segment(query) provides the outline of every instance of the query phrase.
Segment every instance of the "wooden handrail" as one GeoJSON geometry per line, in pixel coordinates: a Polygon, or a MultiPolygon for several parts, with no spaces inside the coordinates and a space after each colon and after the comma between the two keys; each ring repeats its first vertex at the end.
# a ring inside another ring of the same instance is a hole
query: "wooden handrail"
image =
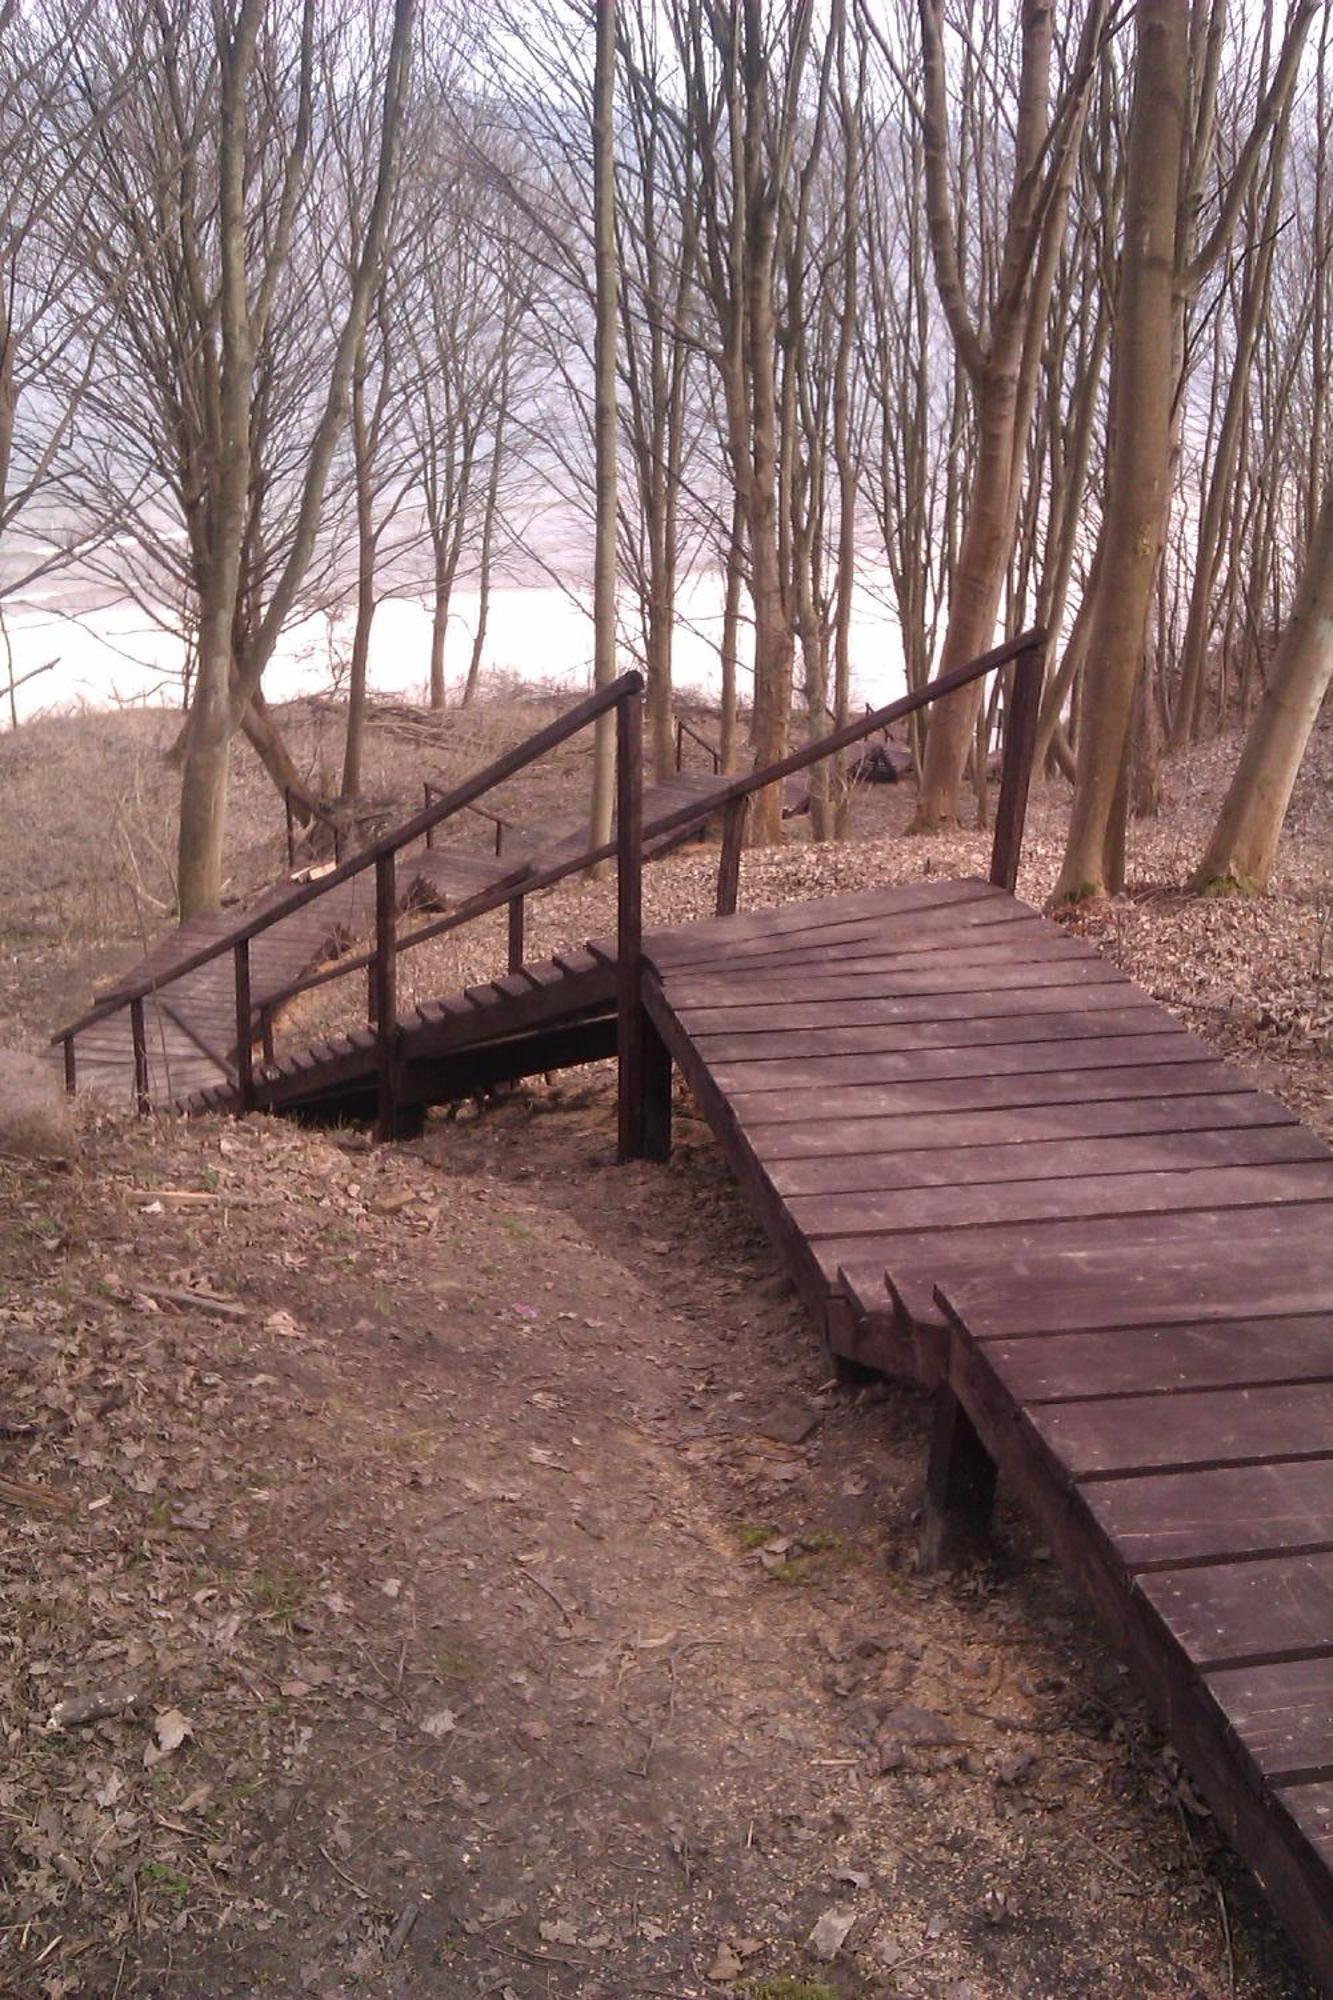
{"type": "Polygon", "coordinates": [[[161,974],[122,987],[50,1038],[53,1046],[154,993],[253,938],[323,894],[397,852],[501,782],[521,770],[627,698],[640,694],[644,686],[643,676],[633,669],[576,705],[536,735],[501,757],[331,871],[228,933],[226,937],[200,949],[161,974]]]}
{"type": "Polygon", "coordinates": [[[945,673],[917,689],[765,767],[739,775],[702,807],[689,803],[654,826],[655,834],[677,831],[712,817],[733,799],[747,797],[806,768],[979,679],[986,674],[1029,653],[1045,653],[1046,632],[1035,627],[990,652],[945,673]]]}

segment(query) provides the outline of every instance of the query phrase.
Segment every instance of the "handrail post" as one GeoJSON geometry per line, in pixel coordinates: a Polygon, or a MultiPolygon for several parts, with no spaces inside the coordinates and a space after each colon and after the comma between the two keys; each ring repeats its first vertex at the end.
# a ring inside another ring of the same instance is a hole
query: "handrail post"
{"type": "Polygon", "coordinates": [[[676,722],[675,737],[675,767],[678,773],[683,769],[683,743],[684,725],[683,718],[678,717],[676,722]]]}
{"type": "Polygon", "coordinates": [[[76,1069],[75,1038],[67,1034],[63,1039],[64,1088],[67,1094],[74,1095],[76,1091],[76,1069]]]}
{"type": "Polygon", "coordinates": [[[1016,888],[1044,680],[1045,644],[1042,640],[1020,654],[1013,666],[1010,699],[1006,709],[999,795],[996,811],[989,882],[1013,894],[1016,888]]]}
{"type": "Polygon", "coordinates": [[[374,1021],[377,1043],[378,1098],[376,1137],[382,1141],[393,1137],[397,1121],[395,1061],[396,1045],[396,860],[392,853],[377,857],[375,869],[376,954],[372,974],[374,985],[374,1021]]]}
{"type": "Polygon", "coordinates": [[[243,1116],[253,1110],[255,1103],[253,1064],[253,1036],[250,953],[249,940],[241,939],[233,948],[235,1007],[237,1091],[239,1109],[243,1116]]]}
{"type": "Polygon", "coordinates": [[[523,964],[525,952],[525,899],[520,895],[511,899],[508,905],[508,970],[511,974],[518,971],[523,964]]]}
{"type": "Polygon", "coordinates": [[[289,786],[285,786],[283,792],[286,823],[286,846],[289,872],[295,868],[294,817],[292,807],[291,790],[289,786]]]}
{"type": "Polygon", "coordinates": [[[740,865],[749,797],[743,795],[728,800],[724,812],[724,823],[717,886],[716,913],[719,917],[732,915],[737,907],[740,865]]]}
{"type": "MultiPolygon", "coordinates": [[[[427,780],[423,786],[423,809],[429,810],[432,799],[432,787],[427,780]]],[[[433,846],[433,837],[434,829],[433,825],[428,825],[425,830],[424,840],[426,849],[431,850],[433,846]]]]}
{"type": "Polygon", "coordinates": [[[617,877],[618,1158],[622,1161],[643,1157],[645,1128],[644,1017],[642,998],[642,704],[637,693],[622,697],[616,707],[617,877]]]}
{"type": "Polygon", "coordinates": [[[272,1006],[262,1005],[259,1011],[259,1024],[262,1055],[265,1063],[272,1065],[275,1059],[274,1024],[274,1016],[272,1006]]]}
{"type": "Polygon", "coordinates": [[[150,1109],[149,1074],[145,1030],[143,998],[137,998],[130,1003],[131,1032],[133,1052],[134,1080],[134,1094],[137,1114],[141,1117],[147,1117],[150,1109]]]}

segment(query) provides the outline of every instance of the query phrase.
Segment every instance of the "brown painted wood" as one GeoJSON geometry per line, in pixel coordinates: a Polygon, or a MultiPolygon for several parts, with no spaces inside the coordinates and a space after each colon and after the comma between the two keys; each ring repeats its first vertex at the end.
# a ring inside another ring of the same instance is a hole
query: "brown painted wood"
{"type": "Polygon", "coordinates": [[[732,1093],[731,1102],[747,1128],[778,1124],[829,1122],[855,1117],[865,1118],[1088,1103],[1103,1099],[1224,1093],[1235,1086],[1235,1072],[1221,1062],[1197,1060],[1190,1056],[1189,1060],[1132,1067],[1081,1068],[1026,1075],[946,1079],[797,1092],[732,1093]]]}
{"type": "Polygon", "coordinates": [[[1163,1033],[1089,1036],[1075,1043],[1030,1041],[975,1047],[957,1045],[914,1050],[800,1057],[788,1061],[763,1058],[710,1063],[719,1085],[730,1094],[748,1099],[762,1092],[788,1093],[847,1090],[928,1079],[1044,1075],[1050,1072],[1066,1073],[1077,1063],[1086,1074],[1109,1068],[1132,1068],[1161,1063],[1198,1063],[1216,1060],[1206,1043],[1169,1026],[1163,1033]]]}
{"type": "Polygon", "coordinates": [[[1333,1379],[1266,1386],[1249,1386],[1030,1406],[1028,1415],[1036,1431],[1074,1479],[1089,1480],[1157,1470],[1203,1468],[1327,1456],[1333,1444],[1333,1379]]]}
{"type": "Polygon", "coordinates": [[[1199,1673],[1212,1673],[1216,1668],[1324,1655],[1329,1661],[1329,1688],[1333,1692],[1333,1550],[1310,1555],[1288,1555],[1151,1573],[1140,1578],[1138,1586],[1199,1673]]]}
{"type": "Polygon", "coordinates": [[[1130,1573],[1297,1551],[1307,1553],[1333,1548],[1333,1457],[1149,1473],[1086,1483],[1079,1494],[1097,1528],[1107,1537],[1130,1573]]]}
{"type": "Polygon", "coordinates": [[[1096,1223],[1082,1226],[1083,1247],[1059,1242],[1043,1231],[1044,1241],[1013,1249],[1006,1265],[997,1269],[988,1243],[955,1237],[936,1259],[936,1280],[962,1319],[983,1324],[989,1337],[1022,1338],[1062,1331],[1072,1326],[1092,1330],[1198,1321],[1203,1315],[1231,1318],[1326,1314],[1333,1277],[1333,1213],[1284,1210],[1277,1230],[1268,1226],[1263,1215],[1181,1218],[1192,1226],[1164,1239],[1161,1218],[1150,1218],[1135,1233],[1134,1255],[1128,1255],[1122,1229],[1111,1243],[1096,1223]],[[1055,1261],[1051,1248],[1065,1252],[1055,1261]]]}
{"type": "Polygon", "coordinates": [[[1291,1316],[1220,1318],[1170,1325],[1075,1331],[1021,1339],[979,1339],[978,1344],[1016,1399],[1027,1404],[1056,1403],[1079,1397],[1100,1397],[1317,1380],[1333,1376],[1333,1335],[1326,1315],[1312,1314],[1291,1316]]]}
{"type": "MultiPolygon", "coordinates": [[[[903,991],[895,980],[887,978],[877,990],[870,982],[846,993],[823,994],[824,981],[814,978],[799,984],[799,996],[780,1002],[758,988],[749,1003],[734,996],[723,1005],[696,1006],[681,1000],[673,984],[673,1009],[696,1041],[709,1049],[720,1040],[744,1037],[740,1055],[761,1047],[753,1038],[857,1031],[959,1022],[1039,1020],[1042,1016],[1136,1009],[1146,1004],[1134,989],[1114,978],[1078,979],[1073,987],[1037,980],[1031,974],[1031,982],[1012,989],[988,987],[984,981],[939,993],[917,994],[903,991]]],[[[1162,1031],[1184,1032],[1158,1009],[1153,1018],[1162,1031]]]]}
{"type": "MultiPolygon", "coordinates": [[[[1076,996],[1074,1005],[1046,993],[1037,1007],[1015,1006],[997,1013],[989,1001],[984,1016],[966,1016],[954,1008],[941,1019],[930,1002],[915,1009],[927,1018],[786,1030],[756,1024],[750,1031],[693,1035],[697,1046],[711,1065],[737,1061],[793,1060],[832,1055],[882,1054],[945,1047],[985,1048],[1026,1043],[1085,1040],[1108,1036],[1162,1032],[1162,1013],[1149,1003],[1125,1005],[1126,996],[1113,987],[1096,986],[1076,996]]],[[[1006,1002],[1016,996],[996,996],[1006,1002]]]]}
{"type": "Polygon", "coordinates": [[[784,1196],[850,1194],[933,1187],[966,1188],[993,1182],[1062,1180],[1081,1173],[1128,1176],[1179,1169],[1326,1159],[1328,1154],[1316,1137],[1294,1121],[1268,1126],[1242,1124],[1218,1130],[1174,1130],[1131,1136],[1092,1136],[1042,1142],[1012,1139],[1004,1144],[972,1145],[958,1144],[888,1152],[822,1153],[805,1158],[768,1160],[767,1167],[775,1186],[784,1196]]]}
{"type": "Polygon", "coordinates": [[[1135,1226],[1118,1232],[1127,1244],[1134,1241],[1141,1218],[1182,1217],[1196,1210],[1274,1213],[1280,1206],[1333,1202],[1333,1159],[1326,1154],[1289,1163],[1051,1178],[1026,1181],[1017,1167],[1012,1178],[965,1186],[959,1185],[789,1197],[787,1204],[794,1221],[811,1238],[898,1235],[944,1229],[964,1231],[1012,1225],[1057,1223],[1072,1231],[1076,1218],[1133,1218],[1135,1226]]]}
{"type": "MultiPolygon", "coordinates": [[[[970,994],[992,995],[1011,990],[1036,995],[1057,988],[1072,996],[1092,986],[1114,985],[1128,1003],[1134,996],[1133,986],[1109,962],[1094,957],[1053,959],[1049,964],[1013,964],[988,968],[896,971],[874,974],[858,970],[793,972],[771,979],[760,976],[703,992],[696,988],[697,1000],[681,992],[678,1009],[694,1032],[704,1033],[741,1025],[739,1018],[729,1021],[725,1017],[752,1006],[771,1010],[801,1007],[810,1002],[853,1002],[858,1012],[850,1017],[844,1008],[842,1022],[859,1018],[862,1002],[970,994]]],[[[796,1019],[789,1026],[817,1025],[796,1019]]],[[[673,988],[673,1008],[678,1002],[673,988]]]]}
{"type": "Polygon", "coordinates": [[[771,1167],[792,1161],[864,1155],[869,1159],[899,1151],[966,1153],[971,1146],[1027,1144],[1043,1141],[1078,1144],[1086,1133],[1090,1138],[1197,1131],[1253,1126],[1296,1125],[1293,1114],[1268,1095],[1236,1088],[1236,1074],[1223,1072],[1233,1087],[1209,1092],[1090,1101],[1078,1100],[988,1110],[961,1108],[924,1115],[853,1116],[769,1127],[764,1140],[765,1158],[771,1167]]]}

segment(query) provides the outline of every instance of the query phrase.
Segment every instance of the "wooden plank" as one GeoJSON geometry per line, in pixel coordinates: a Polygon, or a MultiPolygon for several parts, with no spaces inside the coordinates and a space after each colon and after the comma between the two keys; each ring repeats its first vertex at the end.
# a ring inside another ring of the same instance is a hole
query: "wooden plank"
{"type": "Polygon", "coordinates": [[[1320,1380],[1333,1375],[1333,1330],[1326,1315],[1220,1318],[1172,1325],[1093,1331],[1082,1329],[1024,1339],[978,1337],[978,1344],[1016,1399],[1028,1404],[1060,1402],[1074,1398],[1320,1380]]]}
{"type": "Polygon", "coordinates": [[[657,931],[652,934],[654,963],[658,968],[685,963],[700,948],[713,956],[754,939],[778,936],[865,917],[887,920],[916,918],[927,910],[986,904],[1010,908],[1029,916],[1037,914],[1030,906],[1009,898],[977,878],[883,886],[803,903],[789,903],[657,931]]]}
{"type": "Polygon", "coordinates": [[[1326,1869],[1333,1869],[1333,1783],[1322,1781],[1317,1783],[1286,1788],[1280,1793],[1281,1804],[1326,1869]]]}
{"type": "MultiPolygon", "coordinates": [[[[851,1019],[877,1019],[859,1012],[862,1003],[910,998],[1013,991],[1036,995],[1057,988],[1073,993],[1095,986],[1112,985],[1124,996],[1123,1004],[1130,1004],[1136,993],[1129,980],[1106,960],[1091,957],[1053,961],[1049,966],[1011,965],[989,969],[892,971],[884,974],[792,972],[773,979],[738,980],[695,1004],[671,986],[667,988],[668,1000],[692,1034],[723,1031],[740,1025],[751,1006],[782,1011],[782,1019],[790,1028],[821,1024],[800,1017],[807,1001],[852,1001],[859,1010],[851,1019]]],[[[849,1020],[844,1010],[841,1025],[849,1020]]]]}
{"type": "Polygon", "coordinates": [[[1333,1441],[1333,1380],[1218,1389],[1036,1405],[1029,1409],[1030,1422],[1072,1477],[1083,1481],[1153,1471],[1327,1456],[1333,1441]]]}
{"type": "MultiPolygon", "coordinates": [[[[674,989],[681,984],[740,978],[746,974],[809,968],[811,960],[826,956],[848,964],[874,958],[930,967],[942,960],[962,961],[970,948],[984,952],[1023,951],[1037,958],[1099,956],[1079,940],[1069,940],[1020,907],[985,905],[965,905],[966,918],[957,909],[929,911],[899,920],[881,915],[808,922],[805,927],[775,936],[760,936],[723,947],[704,948],[707,940],[701,938],[698,954],[685,958],[665,956],[658,973],[674,989]]],[[[655,953],[660,932],[650,938],[655,953]]]]}
{"type": "Polygon", "coordinates": [[[880,1054],[938,1047],[987,1047],[1049,1041],[1079,1041],[1097,1037],[1160,1032],[1171,1025],[1151,1003],[1128,1007],[1115,987],[1096,986],[1079,995],[1075,1008],[1048,993],[1039,1009],[1023,1008],[978,1018],[937,1017],[932,1008],[925,1019],[792,1030],[756,1025],[752,1031],[693,1036],[709,1065],[735,1061],[786,1060],[834,1055],[880,1054]]]}
{"type": "Polygon", "coordinates": [[[1078,1172],[1127,1175],[1193,1167],[1256,1164],[1328,1158],[1319,1140],[1294,1121],[1269,1126],[1237,1125],[1219,1130],[1170,1130],[1131,1136],[1089,1135],[1049,1141],[1010,1140],[1000,1144],[948,1146],[777,1159],[764,1161],[775,1186],[785,1196],[948,1186],[961,1187],[1014,1180],[1065,1179],[1078,1172]]]}
{"type": "MultiPolygon", "coordinates": [[[[677,995],[670,996],[673,1009],[686,1031],[705,1050],[723,1038],[737,1037],[754,1046],[758,1036],[791,1036],[854,1030],[866,1034],[875,1029],[989,1020],[1016,1021],[1066,1014],[1113,1012],[1142,1004],[1133,988],[1117,980],[1098,978],[1067,988],[1056,982],[1006,989],[978,985],[944,993],[920,995],[901,992],[889,981],[882,993],[863,990],[818,998],[816,980],[803,982],[800,998],[781,1007],[758,992],[752,1006],[735,999],[723,1007],[695,1008],[679,1004],[677,995]]],[[[1163,1029],[1177,1028],[1161,1010],[1151,1010],[1163,1029]]]]}
{"type": "Polygon", "coordinates": [[[1074,1218],[1134,1218],[1135,1228],[1120,1231],[1127,1245],[1133,1245],[1140,1218],[1182,1216],[1198,1209],[1270,1212],[1284,1206],[1333,1201],[1333,1160],[1325,1155],[1286,1163],[1026,1180],[1017,1166],[1011,1178],[977,1184],[795,1196],[787,1204],[796,1225],[813,1238],[897,1235],[943,1229],[960,1230],[1011,1224],[1072,1223],[1074,1218]]]}
{"type": "Polygon", "coordinates": [[[1205,1042],[1173,1029],[1164,1033],[1086,1038],[1078,1043],[1019,1042],[980,1047],[954,1046],[907,1051],[727,1062],[709,1064],[720,1087],[739,1099],[767,1092],[781,1093],[852,1089],[919,1080],[1066,1073],[1076,1061],[1089,1073],[1110,1068],[1135,1068],[1150,1064],[1212,1062],[1213,1054],[1205,1042]]]}
{"type": "Polygon", "coordinates": [[[732,1105],[747,1127],[828,1122],[848,1118],[883,1117],[1089,1103],[1102,1099],[1224,1093],[1235,1089],[1235,1072],[1220,1061],[1189,1060],[1132,1067],[1079,1068],[1047,1073],[943,1079],[839,1089],[731,1094],[732,1105]]]}
{"type": "Polygon", "coordinates": [[[961,1319],[980,1318],[991,1337],[1031,1337],[1077,1326],[1090,1330],[1198,1321],[1202,1318],[1327,1314],[1333,1282],[1333,1215],[1319,1210],[1286,1209],[1271,1228],[1262,1212],[1223,1221],[1206,1213],[1179,1219],[1174,1240],[1163,1240],[1162,1218],[1148,1218],[1135,1229],[1134,1255],[1128,1255],[1124,1240],[1107,1243],[1103,1227],[1095,1223],[1079,1225],[1087,1240],[1071,1246],[1042,1231],[1043,1240],[1021,1249],[1010,1245],[1010,1262],[997,1270],[989,1244],[973,1238],[939,1246],[935,1281],[961,1319]],[[1280,1253],[1274,1262],[1265,1261],[1273,1249],[1280,1253]]]}
{"type": "Polygon", "coordinates": [[[1224,1557],[1243,1558],[1333,1548],[1333,1460],[1327,1457],[1282,1463],[1146,1474],[1142,1476],[1090,1482],[1080,1495],[1102,1532],[1113,1542],[1128,1570],[1134,1573],[1214,1561],[1224,1557]]]}
{"type": "Polygon", "coordinates": [[[1222,1668],[1333,1654],[1333,1551],[1306,1555],[1291,1555],[1151,1573],[1138,1579],[1137,1587],[1198,1671],[1208,1674],[1222,1668]]]}

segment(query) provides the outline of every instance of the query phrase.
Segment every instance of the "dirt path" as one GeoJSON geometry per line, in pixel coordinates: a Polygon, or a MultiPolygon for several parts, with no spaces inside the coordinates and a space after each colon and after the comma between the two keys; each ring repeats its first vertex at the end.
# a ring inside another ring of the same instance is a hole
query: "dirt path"
{"type": "Polygon", "coordinates": [[[613,1167],[609,1098],[572,1080],[377,1154],[262,1122],[139,1131],[107,1121],[72,1174],[0,1166],[9,1217],[0,1270],[0,1588],[8,1611],[0,1638],[0,1991],[29,2000],[155,1996],[615,1997],[736,1992],[757,2000],[900,1994],[986,2000],[1045,1995],[1295,1996],[1306,1991],[1280,1939],[1040,1554],[1010,1546],[981,1571],[929,1583],[910,1568],[923,1413],[912,1396],[837,1390],[697,1123],[668,1169],[613,1167]],[[47,1719],[71,1696],[136,1702],[90,1723],[47,1719]]]}

